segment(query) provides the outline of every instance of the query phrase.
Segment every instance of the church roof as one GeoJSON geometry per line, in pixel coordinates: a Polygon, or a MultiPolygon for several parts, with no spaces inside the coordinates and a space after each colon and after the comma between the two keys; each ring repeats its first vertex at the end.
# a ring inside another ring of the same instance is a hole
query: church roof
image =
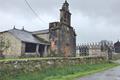
{"type": "Polygon", "coordinates": [[[49,33],[49,29],[44,29],[46,30],[42,30],[31,32],[34,34],[44,34],[49,33]]]}
{"type": "Polygon", "coordinates": [[[13,29],[6,31],[10,33],[18,39],[24,42],[34,43],[41,44],[46,44],[46,43],[37,39],[32,33],[33,32],[29,32],[25,30],[13,29]]]}

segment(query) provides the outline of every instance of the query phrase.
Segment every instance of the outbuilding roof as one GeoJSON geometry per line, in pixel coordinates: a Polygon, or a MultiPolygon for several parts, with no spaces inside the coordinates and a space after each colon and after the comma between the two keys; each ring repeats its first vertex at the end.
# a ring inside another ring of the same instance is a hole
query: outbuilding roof
{"type": "Polygon", "coordinates": [[[42,30],[31,32],[34,34],[45,34],[49,33],[49,29],[44,29],[46,30],[42,30]]]}
{"type": "Polygon", "coordinates": [[[33,33],[25,30],[14,29],[10,29],[12,30],[8,30],[7,32],[11,33],[11,34],[20,40],[24,42],[35,43],[39,44],[43,44],[48,45],[48,43],[43,42],[45,41],[40,41],[39,38],[38,40],[36,36],[32,34],[33,33]]]}

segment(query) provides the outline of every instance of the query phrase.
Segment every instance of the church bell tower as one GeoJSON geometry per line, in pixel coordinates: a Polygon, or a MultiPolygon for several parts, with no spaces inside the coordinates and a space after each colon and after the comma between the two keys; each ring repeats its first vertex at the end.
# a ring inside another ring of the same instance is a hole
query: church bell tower
{"type": "Polygon", "coordinates": [[[60,8],[60,22],[68,25],[71,25],[71,13],[69,11],[69,2],[68,4],[67,0],[65,0],[65,4],[64,2],[61,10],[60,8]]]}
{"type": "Polygon", "coordinates": [[[50,46],[51,54],[52,56],[56,56],[60,57],[62,56],[67,57],[71,57],[75,56],[76,50],[76,34],[74,29],[71,25],[71,14],[69,10],[69,5],[67,1],[68,0],[64,0],[66,1],[64,2],[61,9],[60,10],[60,21],[58,22],[53,22],[49,24],[50,41],[51,47],[50,46]]]}

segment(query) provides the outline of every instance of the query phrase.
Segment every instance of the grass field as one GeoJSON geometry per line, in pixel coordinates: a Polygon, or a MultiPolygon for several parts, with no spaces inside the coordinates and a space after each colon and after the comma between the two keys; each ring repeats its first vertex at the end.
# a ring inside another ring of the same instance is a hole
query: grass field
{"type": "Polygon", "coordinates": [[[111,68],[118,65],[111,63],[112,64],[107,63],[103,63],[101,64],[89,64],[79,65],[69,66],[54,68],[45,69],[41,71],[37,71],[29,73],[26,73],[18,72],[11,75],[8,74],[10,73],[5,73],[5,71],[0,71],[0,80],[72,80],[78,77],[84,76],[87,75],[101,71],[111,68]]]}

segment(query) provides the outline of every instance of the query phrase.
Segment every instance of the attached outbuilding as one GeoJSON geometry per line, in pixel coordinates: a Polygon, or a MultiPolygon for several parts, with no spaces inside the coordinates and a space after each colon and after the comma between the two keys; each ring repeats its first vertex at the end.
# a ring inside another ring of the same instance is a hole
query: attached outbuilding
{"type": "Polygon", "coordinates": [[[49,42],[40,37],[36,36],[37,35],[32,33],[34,32],[30,32],[23,29],[21,30],[15,28],[7,31],[1,32],[0,31],[0,35],[4,36],[6,41],[7,39],[10,43],[10,45],[8,49],[3,52],[3,55],[6,57],[26,57],[33,56],[31,57],[35,56],[39,56],[42,57],[47,56],[48,52],[49,54],[49,49],[50,45],[49,42]]]}

